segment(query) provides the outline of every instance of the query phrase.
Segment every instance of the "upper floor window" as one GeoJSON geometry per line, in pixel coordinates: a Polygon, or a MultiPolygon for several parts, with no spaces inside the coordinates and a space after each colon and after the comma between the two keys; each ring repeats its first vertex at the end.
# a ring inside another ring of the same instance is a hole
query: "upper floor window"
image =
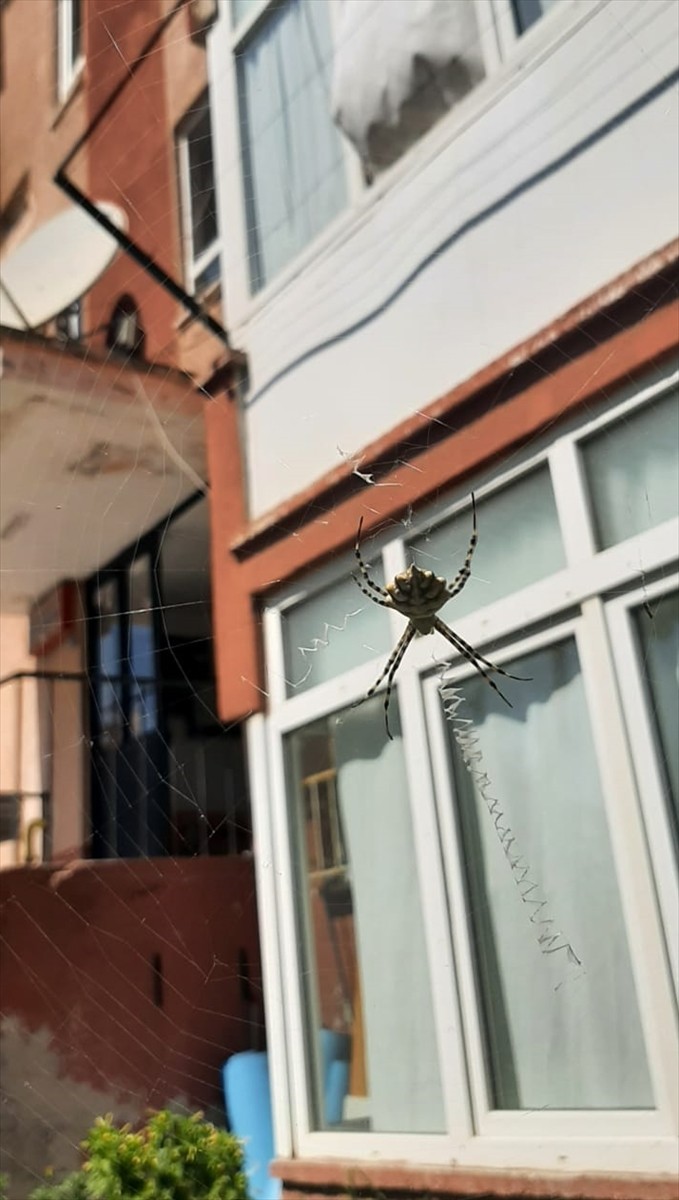
{"type": "Polygon", "coordinates": [[[217,221],[217,206],[215,190],[215,157],[212,148],[212,126],[209,91],[205,91],[181,123],[176,140],[176,151],[178,155],[182,223],[185,251],[185,268],[188,285],[194,293],[203,292],[220,278],[220,232],[217,221]]]}
{"type": "MultiPolygon", "coordinates": [[[[224,5],[212,41],[217,156],[223,153],[223,204],[239,253],[229,273],[229,301],[232,319],[239,320],[250,298],[283,272],[379,174],[399,162],[448,114],[467,107],[468,98],[510,58],[523,34],[543,16],[560,15],[555,0],[440,0],[421,7],[405,0],[232,0],[224,5]]],[[[587,11],[569,0],[561,0],[564,14],[587,11]]]]}
{"type": "Polygon", "coordinates": [[[57,0],[57,92],[59,101],[63,102],[68,96],[84,64],[83,35],[83,7],[82,0],[57,0]]]}
{"type": "Polygon", "coordinates": [[[522,34],[533,25],[550,9],[556,6],[556,0],[511,0],[513,16],[518,34],[522,34]]]}
{"type": "Polygon", "coordinates": [[[330,80],[333,56],[331,16],[327,3],[310,0],[287,0],[281,6],[237,0],[232,6],[241,140],[242,168],[246,210],[250,285],[253,293],[267,283],[340,212],[347,200],[344,151],[330,112],[330,80]]]}
{"type": "Polygon", "coordinates": [[[177,136],[177,147],[185,255],[185,272],[191,290],[196,293],[203,292],[220,278],[220,252],[216,204],[213,143],[209,96],[207,90],[193,107],[180,126],[177,136]]]}

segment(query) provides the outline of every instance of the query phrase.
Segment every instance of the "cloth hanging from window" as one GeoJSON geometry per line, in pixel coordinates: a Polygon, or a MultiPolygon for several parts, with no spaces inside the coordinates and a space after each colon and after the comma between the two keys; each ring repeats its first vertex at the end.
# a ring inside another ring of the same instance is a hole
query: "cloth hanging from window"
{"type": "Polygon", "coordinates": [[[388,0],[344,0],[338,29],[332,88],[333,119],[357,150],[365,164],[375,169],[385,168],[396,160],[485,75],[474,3],[465,0],[388,0]]]}

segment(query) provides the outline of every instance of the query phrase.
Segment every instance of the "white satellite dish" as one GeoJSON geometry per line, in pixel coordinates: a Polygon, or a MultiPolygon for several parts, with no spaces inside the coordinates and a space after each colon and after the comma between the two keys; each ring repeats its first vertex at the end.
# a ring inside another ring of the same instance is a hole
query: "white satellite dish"
{"type": "MultiPolygon", "coordinates": [[[[65,309],[91,287],[110,263],[118,250],[118,242],[83,209],[74,206],[48,221],[34,232],[0,263],[0,325],[21,330],[38,327],[65,309]]],[[[116,206],[108,203],[101,203],[96,206],[118,229],[125,229],[127,224],[124,212],[116,206]]]]}

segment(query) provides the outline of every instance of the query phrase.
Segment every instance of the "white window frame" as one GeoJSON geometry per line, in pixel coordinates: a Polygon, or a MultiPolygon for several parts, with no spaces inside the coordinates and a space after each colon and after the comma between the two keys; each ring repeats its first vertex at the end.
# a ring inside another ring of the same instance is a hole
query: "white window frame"
{"type": "MultiPolygon", "coordinates": [[[[347,193],[347,206],[284,267],[260,289],[252,291],[248,265],[249,245],[247,226],[247,209],[241,169],[234,170],[234,165],[242,162],[236,55],[274,10],[277,0],[255,0],[249,12],[234,26],[230,0],[220,4],[219,17],[209,41],[209,75],[214,93],[215,124],[213,130],[218,180],[218,207],[221,213],[228,213],[229,228],[233,230],[233,252],[227,263],[223,264],[223,274],[228,286],[228,305],[233,324],[238,325],[242,314],[256,310],[267,298],[276,293],[297,273],[304,262],[310,261],[346,222],[347,215],[364,188],[359,161],[343,139],[343,148],[347,193]]],[[[329,4],[332,33],[336,30],[342,0],[322,0],[329,4]]]]}
{"type": "MultiPolygon", "coordinates": [[[[260,25],[277,0],[257,0],[234,29],[230,0],[221,0],[218,19],[211,31],[208,44],[208,70],[213,98],[215,156],[220,224],[231,231],[228,259],[222,263],[231,325],[235,332],[280,294],[308,265],[327,254],[347,238],[366,214],[389,190],[418,173],[457,136],[504,96],[527,65],[536,66],[610,0],[563,0],[523,35],[517,35],[508,0],[474,0],[487,76],[425,134],[392,166],[380,174],[372,186],[366,186],[358,156],[343,138],[348,195],[346,207],[257,292],[251,292],[248,265],[249,248],[245,199],[242,183],[238,93],[234,55],[260,25]]],[[[342,0],[328,0],[333,30],[337,28],[342,0]]]]}
{"type": "Polygon", "coordinates": [[[216,167],[212,169],[217,211],[217,235],[201,253],[195,254],[193,244],[193,210],[190,179],[189,152],[190,135],[206,107],[210,115],[214,156],[214,144],[213,111],[210,89],[206,88],[197,102],[181,121],[177,129],[175,141],[180,198],[180,212],[184,266],[184,276],[187,288],[193,294],[197,294],[197,283],[202,273],[215,259],[219,259],[219,269],[216,278],[200,289],[200,294],[204,295],[220,285],[223,273],[221,226],[217,194],[216,167]],[[204,98],[205,106],[200,103],[204,98]]]}
{"type": "MultiPolygon", "coordinates": [[[[426,1135],[314,1130],[307,1080],[307,1038],[301,981],[304,969],[295,899],[296,875],[288,818],[283,736],[344,707],[365,693],[383,665],[382,655],[302,693],[286,698],[281,612],[338,576],[337,563],[316,573],[307,586],[293,585],[263,612],[270,713],[248,723],[256,829],[274,1119],[278,1154],[314,1157],[399,1160],[406,1152],[409,1162],[454,1162],[469,1167],[655,1172],[675,1169],[677,1043],[676,1004],[667,962],[667,941],[673,939],[677,865],[668,853],[655,789],[638,788],[638,770],[651,754],[648,728],[641,744],[629,737],[630,709],[636,725],[640,698],[630,700],[629,646],[617,641],[617,629],[641,598],[663,594],[677,586],[676,568],[679,520],[673,519],[597,554],[579,446],[595,432],[638,410],[679,382],[675,364],[657,369],[645,386],[633,385],[590,422],[574,418],[550,442],[545,438],[530,457],[490,474],[475,491],[482,498],[545,463],[551,474],[567,564],[563,570],[460,619],[455,628],[480,650],[500,641],[492,656],[498,663],[573,635],[576,639],[617,875],[649,1066],[658,1108],[646,1111],[511,1112],[489,1110],[475,983],[467,933],[459,927],[462,897],[443,720],[432,661],[448,661],[447,649],[424,638],[413,642],[399,670],[397,682],[414,841],[438,1043],[447,1133],[426,1135]],[[664,579],[638,587],[641,563],[645,577],[664,571],[664,579]],[[621,599],[606,600],[607,593],[627,587],[621,599]],[[457,913],[449,927],[448,894],[457,913]]],[[[416,537],[418,526],[374,540],[369,554],[381,551],[386,578],[406,564],[405,538],[416,537]]],[[[437,512],[436,523],[469,507],[467,488],[437,512]]],[[[455,662],[453,678],[473,673],[467,662],[455,662]]],[[[391,613],[394,634],[402,632],[402,619],[391,613]]],[[[431,511],[418,527],[432,528],[431,511]]]]}
{"type": "Polygon", "coordinates": [[[607,605],[607,617],[613,654],[616,661],[627,734],[638,782],[638,792],[643,809],[647,835],[653,857],[659,866],[656,875],[659,903],[662,909],[667,936],[667,953],[671,964],[676,990],[679,995],[679,891],[672,834],[665,796],[666,785],[658,755],[656,733],[647,700],[647,686],[642,667],[640,646],[634,628],[634,613],[643,605],[677,593],[677,578],[667,577],[618,597],[607,605]]]}
{"type": "MultiPolygon", "coordinates": [[[[85,55],[82,49],[76,53],[73,41],[73,12],[75,0],[57,0],[56,22],[57,34],[57,100],[62,104],[69,98],[82,72],[85,61],[85,55]]],[[[80,38],[82,48],[85,27],[85,0],[81,0],[80,16],[81,20],[80,38]]]]}

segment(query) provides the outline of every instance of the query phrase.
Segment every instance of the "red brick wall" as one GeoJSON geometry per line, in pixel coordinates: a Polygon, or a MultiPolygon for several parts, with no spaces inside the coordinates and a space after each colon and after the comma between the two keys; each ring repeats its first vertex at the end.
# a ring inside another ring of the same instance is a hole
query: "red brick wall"
{"type": "MultiPolygon", "coordinates": [[[[250,1048],[252,1007],[244,994],[241,967],[247,962],[253,993],[261,995],[253,862],[245,857],[135,860],[78,863],[64,869],[42,867],[7,870],[0,875],[0,932],[2,940],[2,1017],[30,1033],[46,1029],[66,1080],[86,1084],[114,1100],[157,1107],[180,1095],[192,1110],[222,1107],[220,1066],[231,1053],[250,1048]]],[[[74,1129],[76,1143],[85,1129],[74,1129]]]]}

